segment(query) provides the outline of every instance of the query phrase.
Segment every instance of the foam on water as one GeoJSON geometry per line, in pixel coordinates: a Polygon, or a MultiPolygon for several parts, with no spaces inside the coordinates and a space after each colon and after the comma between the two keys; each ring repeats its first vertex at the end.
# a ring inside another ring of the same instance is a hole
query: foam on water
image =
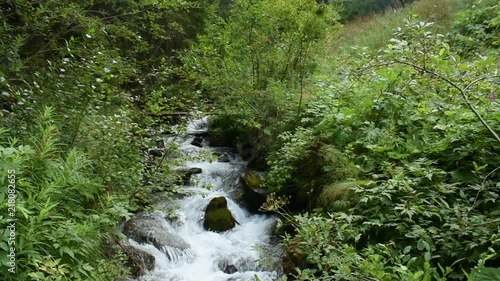
{"type": "MultiPolygon", "coordinates": [[[[247,164],[236,155],[232,155],[227,163],[200,161],[189,162],[186,166],[190,168],[195,167],[202,169],[202,173],[197,175],[196,186],[186,187],[186,189],[191,191],[195,194],[178,200],[179,210],[179,220],[171,225],[176,233],[190,244],[193,257],[189,259],[169,260],[161,251],[150,245],[139,245],[142,249],[154,255],[156,259],[156,265],[154,270],[139,278],[142,281],[217,281],[235,280],[247,281],[254,280],[257,275],[261,281],[277,280],[278,276],[277,271],[266,269],[259,264],[260,254],[259,247],[266,247],[270,241],[269,236],[275,220],[270,216],[251,214],[231,199],[232,194],[238,187],[240,176],[247,164]],[[217,233],[205,230],[202,226],[203,222],[204,210],[213,197],[225,196],[227,200],[229,209],[238,223],[232,230],[222,233],[217,233]],[[231,274],[224,273],[222,269],[225,265],[238,270],[231,274]],[[212,186],[208,189],[201,186],[212,186]]],[[[206,119],[192,121],[187,132],[191,134],[205,133],[208,128],[206,119]]],[[[180,148],[185,154],[193,155],[202,151],[211,150],[207,147],[198,147],[190,145],[192,138],[181,143],[180,148]]]]}

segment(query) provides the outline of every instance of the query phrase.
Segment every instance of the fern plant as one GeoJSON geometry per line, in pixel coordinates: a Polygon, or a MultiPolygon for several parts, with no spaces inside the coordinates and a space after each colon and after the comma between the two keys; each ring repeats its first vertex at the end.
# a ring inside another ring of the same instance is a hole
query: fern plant
{"type": "MultiPolygon", "coordinates": [[[[73,149],[63,154],[59,148],[58,132],[53,124],[51,109],[47,108],[39,115],[37,125],[33,128],[32,135],[27,146],[19,145],[17,140],[11,139],[9,143],[3,143],[0,147],[0,165],[3,174],[8,169],[15,170],[17,175],[16,190],[16,232],[15,247],[17,268],[15,275],[7,271],[7,266],[2,266],[2,274],[8,280],[99,280],[99,274],[95,269],[104,259],[101,253],[101,248],[106,234],[114,231],[114,222],[127,213],[124,208],[121,212],[104,209],[99,203],[104,187],[92,178],[90,163],[87,157],[81,152],[73,149]]],[[[123,273],[110,263],[103,262],[116,274],[123,273]]],[[[2,176],[2,194],[6,194],[6,179],[2,176]]],[[[4,204],[0,208],[2,215],[8,211],[4,204]]],[[[2,225],[8,222],[8,218],[2,217],[2,225]]],[[[2,249],[6,251],[6,244],[1,242],[2,249]]],[[[6,263],[4,255],[2,255],[2,264],[6,263]]],[[[4,237],[9,233],[3,232],[4,237]]]]}

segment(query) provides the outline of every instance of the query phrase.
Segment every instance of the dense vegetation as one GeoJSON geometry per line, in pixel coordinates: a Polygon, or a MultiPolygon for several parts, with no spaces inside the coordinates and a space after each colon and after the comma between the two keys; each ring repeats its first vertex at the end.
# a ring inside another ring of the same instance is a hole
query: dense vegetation
{"type": "Polygon", "coordinates": [[[390,8],[394,9],[399,8],[413,1],[414,0],[341,0],[336,2],[341,4],[342,8],[341,13],[343,20],[351,20],[356,17],[366,16],[372,14],[383,11],[390,8]]]}
{"type": "MultiPolygon", "coordinates": [[[[293,0],[173,1],[69,1],[64,5],[54,0],[39,2],[15,0],[1,4],[0,52],[0,166],[2,170],[0,218],[3,236],[7,242],[7,202],[8,170],[16,170],[17,204],[17,275],[10,274],[4,265],[0,270],[9,280],[114,280],[129,273],[123,266],[125,255],[106,256],[111,241],[121,238],[116,223],[152,203],[152,189],[168,197],[177,191],[175,174],[169,170],[175,163],[151,161],[145,152],[161,133],[172,134],[166,125],[180,122],[177,113],[196,109],[211,110],[213,127],[212,143],[252,151],[247,155],[251,168],[265,172],[261,185],[271,193],[264,207],[280,214],[287,257],[286,278],[300,280],[498,280],[500,263],[499,251],[500,125],[499,83],[500,5],[494,1],[417,1],[404,7],[400,13],[386,13],[383,17],[393,22],[364,34],[362,26],[352,39],[341,33],[360,21],[345,21],[351,17],[402,5],[403,1],[347,1],[342,11],[339,1],[293,0]],[[354,45],[368,41],[371,45],[354,45]]],[[[1,242],[0,249],[8,251],[8,244],[1,242]]],[[[6,254],[0,260],[6,265],[6,254]]]]}
{"type": "MultiPolygon", "coordinates": [[[[153,146],[159,133],[170,133],[166,129],[175,112],[190,108],[196,98],[192,93],[177,89],[172,81],[183,80],[172,70],[180,66],[176,53],[190,44],[204,27],[206,17],[215,10],[208,1],[102,1],[48,1],[3,1],[0,12],[0,94],[0,166],[2,170],[0,220],[2,237],[9,237],[6,199],[8,184],[6,170],[15,170],[17,198],[16,227],[16,274],[9,273],[5,253],[11,246],[2,241],[0,245],[2,266],[0,271],[5,280],[112,280],[127,273],[123,267],[125,256],[117,255],[112,259],[103,255],[115,251],[107,246],[121,235],[117,229],[117,223],[135,211],[147,208],[152,199],[151,190],[169,189],[165,196],[175,191],[175,175],[169,172],[173,163],[162,162],[160,167],[147,168],[144,148],[153,146]]],[[[159,165],[149,158],[150,165],[159,165]]]]}

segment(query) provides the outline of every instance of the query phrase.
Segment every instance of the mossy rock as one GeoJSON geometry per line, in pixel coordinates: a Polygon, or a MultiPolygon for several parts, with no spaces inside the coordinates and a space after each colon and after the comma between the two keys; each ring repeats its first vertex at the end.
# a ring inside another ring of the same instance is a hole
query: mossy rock
{"type": "Polygon", "coordinates": [[[227,207],[227,201],[225,197],[216,197],[211,200],[207,207],[205,211],[205,216],[203,226],[207,230],[218,232],[223,232],[231,229],[235,227],[236,221],[231,213],[227,207]]]}
{"type": "Polygon", "coordinates": [[[259,213],[261,205],[266,202],[267,195],[267,191],[261,187],[262,183],[260,176],[255,171],[249,170],[242,176],[243,183],[242,187],[244,192],[243,196],[243,200],[247,209],[248,210],[253,213],[259,213]]]}
{"type": "Polygon", "coordinates": [[[262,182],[259,176],[255,171],[249,170],[244,174],[243,179],[248,187],[253,188],[251,189],[260,188],[261,186],[261,182],[262,182]]]}
{"type": "Polygon", "coordinates": [[[203,225],[205,229],[217,232],[223,232],[232,229],[236,224],[234,219],[231,213],[228,209],[224,209],[220,208],[222,209],[217,209],[206,212],[205,217],[204,223],[203,225]]]}
{"type": "Polygon", "coordinates": [[[215,197],[217,198],[213,198],[207,206],[206,208],[206,212],[217,209],[222,208],[226,208],[227,210],[227,201],[225,197],[215,197]]]}

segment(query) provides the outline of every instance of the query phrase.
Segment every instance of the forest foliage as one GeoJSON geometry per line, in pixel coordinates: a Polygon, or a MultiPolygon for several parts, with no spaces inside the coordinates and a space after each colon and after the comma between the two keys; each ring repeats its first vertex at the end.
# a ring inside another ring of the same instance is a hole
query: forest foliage
{"type": "MultiPolygon", "coordinates": [[[[252,41],[248,41],[236,54],[247,55],[246,61],[223,48],[238,48],[238,44],[219,45],[219,54],[202,57],[198,73],[202,88],[213,94],[220,111],[215,121],[239,146],[251,141],[256,154],[266,158],[264,186],[274,194],[266,205],[283,216],[284,224],[293,224],[295,231],[288,234],[285,244],[290,254],[301,260],[289,277],[298,280],[485,280],[498,274],[498,207],[500,109],[497,100],[498,84],[498,48],[491,42],[496,42],[498,3],[482,3],[481,9],[468,10],[459,15],[449,34],[440,34],[432,24],[411,15],[396,29],[383,48],[376,50],[359,47],[347,57],[332,58],[331,62],[322,60],[321,48],[314,48],[312,53],[305,53],[308,64],[307,72],[299,72],[285,80],[276,79],[271,71],[264,77],[275,83],[251,84],[256,76],[252,59],[252,41]],[[325,62],[338,66],[330,73],[315,74],[315,68],[325,62]],[[223,73],[226,67],[237,64],[228,80],[223,73]],[[252,95],[254,89],[264,96],[266,102],[261,102],[261,95],[252,95]],[[243,83],[245,94],[239,94],[243,83]],[[242,70],[246,75],[240,78],[242,70]]],[[[277,69],[281,53],[260,52],[258,69],[277,69]]],[[[255,13],[250,9],[237,10],[238,15],[218,27],[218,34],[225,34],[227,28],[243,17],[255,13]]],[[[215,50],[214,43],[203,37],[193,51],[215,50]]],[[[267,26],[248,27],[240,34],[247,35],[267,26]]],[[[324,17],[322,25],[332,31],[338,28],[324,17]]],[[[188,57],[201,57],[189,53],[188,57]]]]}
{"type": "Polygon", "coordinates": [[[180,66],[176,53],[190,44],[203,29],[207,15],[216,10],[209,1],[64,1],[33,1],[13,0],[0,3],[0,131],[0,164],[2,168],[0,220],[2,238],[9,237],[6,199],[7,189],[6,170],[15,170],[17,179],[16,274],[9,274],[5,252],[9,251],[9,246],[2,239],[1,274],[7,280],[112,280],[129,274],[124,267],[127,257],[122,254],[110,257],[111,252],[121,252],[111,247],[113,241],[122,237],[117,228],[118,223],[130,216],[132,212],[147,208],[153,199],[152,190],[164,190],[166,198],[175,191],[176,176],[170,169],[176,163],[149,163],[157,166],[153,175],[146,162],[146,148],[152,147],[159,133],[165,133],[173,118],[173,112],[185,110],[193,106],[196,97],[178,88],[172,81],[183,79],[173,76],[174,69],[180,66]]]}
{"type": "MultiPolygon", "coordinates": [[[[500,270],[499,243],[500,122],[499,83],[500,5],[494,1],[458,0],[466,9],[446,17],[454,18],[449,29],[409,14],[380,49],[354,45],[349,53],[337,52],[329,43],[348,18],[400,5],[403,1],[236,0],[232,1],[69,1],[64,5],[54,0],[40,2],[13,0],[0,4],[0,116],[0,168],[17,170],[18,276],[8,275],[6,265],[0,271],[11,280],[114,280],[129,273],[123,267],[126,256],[105,257],[110,241],[120,236],[116,223],[152,203],[152,191],[163,191],[167,198],[177,191],[175,174],[169,169],[176,164],[166,161],[148,167],[146,150],[160,133],[176,135],[166,126],[177,122],[176,113],[206,108],[212,116],[212,140],[243,150],[250,147],[250,166],[264,171],[263,185],[271,194],[266,206],[281,216],[286,253],[295,257],[294,269],[282,279],[308,280],[496,280],[500,270]]],[[[7,225],[5,197],[8,178],[1,177],[0,225],[7,225]]],[[[436,5],[434,1],[420,0],[428,6],[436,5]]],[[[0,249],[7,251],[7,243],[1,242],[0,249]]],[[[4,239],[10,234],[2,229],[4,239]]]]}

